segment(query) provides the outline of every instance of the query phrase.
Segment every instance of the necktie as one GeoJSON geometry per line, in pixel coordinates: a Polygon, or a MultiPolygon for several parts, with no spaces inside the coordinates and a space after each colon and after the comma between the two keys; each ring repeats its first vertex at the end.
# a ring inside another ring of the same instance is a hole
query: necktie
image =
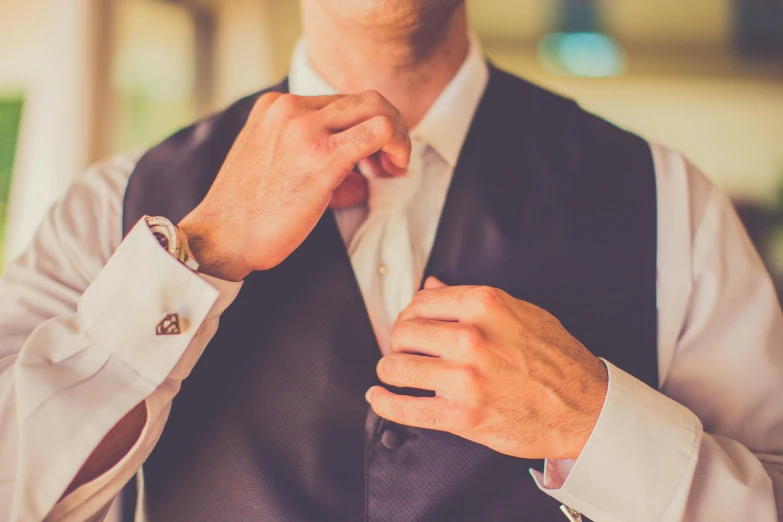
{"type": "Polygon", "coordinates": [[[413,138],[411,158],[407,174],[397,177],[381,177],[368,176],[368,216],[354,236],[349,246],[349,251],[354,269],[367,306],[368,310],[384,310],[386,315],[371,314],[372,323],[382,351],[387,352],[390,330],[400,312],[410,303],[420,282],[415,280],[415,274],[408,215],[409,208],[420,186],[423,173],[423,155],[426,144],[413,138]]]}

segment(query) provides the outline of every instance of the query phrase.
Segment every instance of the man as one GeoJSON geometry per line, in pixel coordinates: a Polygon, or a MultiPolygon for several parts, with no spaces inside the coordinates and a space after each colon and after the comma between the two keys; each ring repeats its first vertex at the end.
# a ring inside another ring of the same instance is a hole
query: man
{"type": "Polygon", "coordinates": [[[0,519],[19,521],[100,519],[133,476],[137,500],[123,499],[132,519],[154,521],[242,520],[349,521],[575,520],[581,515],[595,521],[775,521],[783,510],[783,320],[770,279],[725,197],[677,153],[646,142],[486,63],[466,26],[465,6],[461,0],[302,0],[305,38],[295,52],[288,81],[177,134],[140,158],[126,156],[98,166],[77,181],[44,221],[28,253],[10,265],[0,284],[0,519]]]}

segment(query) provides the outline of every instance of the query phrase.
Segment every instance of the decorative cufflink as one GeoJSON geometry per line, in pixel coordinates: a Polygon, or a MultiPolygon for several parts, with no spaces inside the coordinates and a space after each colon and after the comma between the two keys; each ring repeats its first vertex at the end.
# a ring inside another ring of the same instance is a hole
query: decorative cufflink
{"type": "Polygon", "coordinates": [[[561,510],[566,516],[570,522],[581,522],[583,521],[582,517],[580,513],[565,505],[561,505],[560,508],[561,510]]]}
{"type": "Polygon", "coordinates": [[[181,333],[180,323],[180,319],[178,314],[175,313],[166,315],[162,321],[157,325],[156,330],[156,335],[177,335],[181,333]]]}

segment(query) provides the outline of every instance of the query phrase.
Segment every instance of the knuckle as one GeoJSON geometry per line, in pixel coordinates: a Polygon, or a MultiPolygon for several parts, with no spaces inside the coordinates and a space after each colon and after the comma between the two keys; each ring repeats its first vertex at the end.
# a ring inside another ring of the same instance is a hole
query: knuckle
{"type": "Polygon", "coordinates": [[[393,328],[390,335],[389,339],[389,343],[391,351],[394,352],[403,346],[405,337],[405,332],[403,331],[405,327],[402,323],[397,323],[393,328]]]}
{"type": "Polygon", "coordinates": [[[330,145],[329,135],[323,132],[315,126],[313,121],[305,116],[292,117],[289,116],[284,125],[284,134],[286,142],[295,144],[296,148],[301,152],[300,157],[301,160],[319,158],[329,149],[330,145]]]}
{"type": "Polygon", "coordinates": [[[407,416],[405,410],[402,405],[398,400],[392,400],[389,405],[389,412],[393,418],[399,421],[405,421],[407,416]]]}
{"type": "Polygon", "coordinates": [[[367,102],[368,104],[376,106],[380,110],[382,110],[395,118],[400,119],[403,117],[397,107],[390,103],[387,98],[378,91],[374,90],[369,90],[362,93],[363,101],[367,102]]]}
{"type": "Polygon", "coordinates": [[[351,139],[352,144],[357,148],[362,148],[366,144],[371,143],[375,141],[373,130],[369,128],[365,125],[361,125],[356,127],[351,139]]]}
{"type": "Polygon", "coordinates": [[[457,332],[457,338],[456,342],[458,346],[464,350],[472,350],[480,347],[484,341],[484,337],[477,327],[470,325],[464,325],[459,328],[457,332]]]}
{"type": "Polygon", "coordinates": [[[367,90],[362,92],[360,96],[362,102],[364,102],[375,105],[381,104],[386,102],[385,98],[376,90],[367,90]]]}
{"type": "Polygon", "coordinates": [[[303,140],[309,135],[309,131],[310,127],[309,123],[306,119],[302,118],[294,118],[289,120],[286,124],[286,129],[289,134],[291,138],[298,140],[303,140]]]}
{"type": "Polygon", "coordinates": [[[462,406],[456,408],[453,410],[454,420],[458,427],[465,429],[474,429],[480,426],[483,420],[483,414],[479,408],[468,406],[462,406]]]}
{"type": "Polygon", "coordinates": [[[421,361],[418,358],[409,356],[404,358],[406,359],[395,362],[395,375],[403,382],[412,384],[416,384],[422,382],[427,379],[429,374],[428,367],[421,361]]]}
{"type": "Polygon", "coordinates": [[[363,104],[363,93],[353,93],[355,94],[350,94],[344,97],[337,102],[337,107],[341,110],[349,110],[358,107],[363,104]]]}
{"type": "Polygon", "coordinates": [[[420,426],[425,427],[429,427],[436,426],[440,421],[440,416],[437,412],[432,410],[419,407],[414,407],[414,412],[412,416],[415,423],[420,426]]]}
{"type": "Polygon", "coordinates": [[[484,286],[480,286],[473,289],[470,293],[470,300],[473,301],[480,311],[484,312],[488,312],[496,309],[500,302],[500,297],[498,291],[492,287],[484,286]]]}
{"type": "Polygon", "coordinates": [[[394,124],[391,119],[385,116],[380,116],[376,118],[374,123],[375,131],[380,138],[385,139],[389,139],[395,135],[396,129],[394,124]]]}
{"type": "Polygon", "coordinates": [[[409,381],[413,383],[418,383],[425,382],[430,376],[430,366],[424,362],[417,359],[412,359],[407,367],[408,377],[409,381]]]}
{"type": "Polygon", "coordinates": [[[391,354],[384,357],[378,362],[377,371],[379,377],[398,382],[409,384],[416,384],[427,378],[429,373],[428,368],[423,362],[414,357],[404,354],[391,354]]]}
{"type": "MultiPolygon", "coordinates": [[[[426,306],[429,298],[426,294],[426,291],[420,291],[416,293],[411,301],[403,312],[402,316],[406,317],[406,322],[411,322],[416,320],[415,318],[419,317],[422,307],[426,306]]],[[[410,328],[412,324],[407,327],[410,328]]]]}
{"type": "Polygon", "coordinates": [[[464,394],[464,397],[470,398],[474,398],[478,397],[479,383],[479,375],[477,370],[470,366],[466,366],[457,370],[455,379],[457,388],[464,394]]]}
{"type": "Polygon", "coordinates": [[[389,355],[380,359],[377,365],[377,372],[379,376],[384,377],[390,377],[396,375],[398,371],[398,365],[393,355],[389,355]]]}
{"type": "Polygon", "coordinates": [[[295,112],[296,112],[299,106],[299,100],[297,96],[288,93],[280,96],[273,102],[272,108],[279,116],[289,116],[295,112]]]}
{"type": "Polygon", "coordinates": [[[428,299],[427,290],[419,290],[414,296],[410,304],[412,306],[421,305],[425,303],[428,299]]]}
{"type": "Polygon", "coordinates": [[[253,111],[265,110],[273,104],[282,94],[275,92],[266,92],[258,97],[255,102],[253,106],[253,111]]]}
{"type": "Polygon", "coordinates": [[[408,319],[403,320],[398,320],[393,329],[390,338],[390,345],[393,347],[401,347],[411,336],[413,329],[412,320],[408,319]]]}
{"type": "MultiPolygon", "coordinates": [[[[307,146],[306,151],[307,155],[311,158],[316,158],[322,156],[329,148],[330,143],[326,136],[316,136],[314,137],[309,137],[307,146]]],[[[307,133],[303,130],[299,132],[307,133]]]]}

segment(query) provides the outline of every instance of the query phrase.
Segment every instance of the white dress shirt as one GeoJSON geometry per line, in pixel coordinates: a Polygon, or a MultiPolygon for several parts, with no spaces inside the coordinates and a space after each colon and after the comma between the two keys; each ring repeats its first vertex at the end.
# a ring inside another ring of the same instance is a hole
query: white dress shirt
{"type": "MultiPolygon", "coordinates": [[[[217,329],[219,317],[242,286],[191,273],[161,249],[143,222],[122,239],[122,198],[137,156],[125,156],[97,165],[78,179],[43,221],[28,252],[8,266],[0,282],[0,520],[23,521],[101,519],[123,485],[136,474],[162,432],[174,397],[217,329]],[[143,399],[148,403],[148,421],[137,444],[112,470],[58,502],[63,491],[100,440],[121,417],[143,399]],[[182,336],[155,336],[155,326],[169,312],[184,318],[182,336]]],[[[597,522],[662,520],[774,522],[783,511],[783,319],[771,280],[726,197],[678,153],[653,144],[658,200],[658,259],[659,363],[660,391],[653,390],[609,362],[609,387],[600,419],[577,461],[547,461],[544,474],[532,473],[543,491],[597,522]]],[[[487,79],[487,67],[475,40],[462,68],[412,134],[424,143],[422,185],[409,209],[413,265],[420,272],[429,254],[456,160],[487,79]]],[[[333,93],[310,66],[301,44],[291,63],[290,90],[297,95],[333,93]]],[[[347,245],[366,217],[364,208],[337,211],[338,223],[347,245]]],[[[390,257],[381,271],[354,267],[366,277],[380,277],[397,267],[390,257]]],[[[371,316],[383,316],[387,310],[370,307],[371,316]]],[[[142,494],[136,519],[144,520],[142,494]]],[[[143,494],[143,470],[136,476],[143,494]]]]}

